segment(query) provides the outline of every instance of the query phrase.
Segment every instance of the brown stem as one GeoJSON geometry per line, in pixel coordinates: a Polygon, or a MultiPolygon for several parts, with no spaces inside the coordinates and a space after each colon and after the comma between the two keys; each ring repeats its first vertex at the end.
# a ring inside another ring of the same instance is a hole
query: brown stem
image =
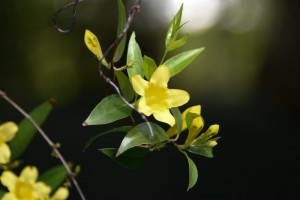
{"type": "Polygon", "coordinates": [[[84,200],[86,199],[78,183],[75,178],[74,174],[69,167],[63,156],[60,152],[56,146],[41,127],[40,127],[30,115],[15,102],[9,97],[6,94],[6,93],[1,90],[0,91],[0,96],[5,100],[11,105],[20,113],[27,119],[30,121],[30,122],[37,130],[43,138],[45,140],[61,162],[65,168],[69,177],[75,186],[82,200],[84,200]]]}

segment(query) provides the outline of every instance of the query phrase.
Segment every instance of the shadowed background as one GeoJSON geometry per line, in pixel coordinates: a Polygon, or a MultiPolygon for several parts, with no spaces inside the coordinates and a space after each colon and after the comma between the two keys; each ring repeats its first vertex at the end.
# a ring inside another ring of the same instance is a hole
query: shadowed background
{"type": "MultiPolygon", "coordinates": [[[[214,151],[215,157],[212,159],[191,155],[198,167],[199,177],[197,185],[187,194],[188,170],[186,159],[172,147],[150,154],[141,167],[135,170],[125,170],[99,153],[97,149],[103,147],[116,147],[121,143],[122,135],[106,136],[99,140],[87,151],[81,152],[88,136],[108,130],[111,126],[81,127],[82,123],[92,109],[105,95],[108,86],[98,75],[94,59],[83,43],[84,30],[89,29],[96,34],[101,42],[102,49],[106,49],[116,36],[117,16],[117,1],[105,0],[87,0],[79,4],[78,9],[77,21],[74,31],[66,35],[56,32],[51,23],[51,17],[58,8],[69,1],[24,0],[20,2],[14,1],[5,1],[0,4],[1,40],[0,88],[29,111],[38,104],[54,96],[58,99],[54,110],[43,127],[54,141],[59,141],[62,145],[61,150],[67,159],[81,165],[82,169],[78,179],[88,199],[225,199],[287,199],[300,195],[296,182],[299,177],[299,160],[300,156],[298,118],[300,94],[299,65],[299,34],[298,3],[294,1],[224,0],[201,0],[185,1],[183,16],[184,25],[181,34],[189,33],[190,37],[186,46],[169,55],[194,48],[206,47],[205,51],[187,68],[181,74],[170,81],[170,88],[179,88],[189,91],[191,99],[187,106],[202,104],[202,113],[207,126],[214,123],[220,124],[220,140],[214,151]]],[[[167,0],[144,0],[130,30],[135,32],[143,54],[152,57],[159,63],[163,53],[165,34],[169,23],[183,1],[167,0]]],[[[24,156],[25,164],[36,164],[42,172],[52,165],[58,164],[57,160],[49,158],[50,150],[38,135],[24,156]]],[[[22,117],[2,100],[0,106],[0,122],[11,120],[19,121],[22,117]]],[[[68,26],[71,19],[71,9],[63,13],[58,22],[64,26],[68,26]]],[[[127,11],[133,1],[124,1],[127,11]]],[[[71,199],[78,199],[76,192],[72,191],[71,199]]],[[[124,59],[117,64],[124,65],[124,59]]],[[[123,122],[130,123],[129,119],[123,122]]]]}

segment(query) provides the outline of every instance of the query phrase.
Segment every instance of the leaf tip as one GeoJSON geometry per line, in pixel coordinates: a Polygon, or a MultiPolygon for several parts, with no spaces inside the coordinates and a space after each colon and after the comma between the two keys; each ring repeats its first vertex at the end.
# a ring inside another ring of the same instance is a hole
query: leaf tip
{"type": "Polygon", "coordinates": [[[82,124],[82,126],[85,126],[83,127],[90,125],[86,122],[88,121],[84,121],[82,124]]]}

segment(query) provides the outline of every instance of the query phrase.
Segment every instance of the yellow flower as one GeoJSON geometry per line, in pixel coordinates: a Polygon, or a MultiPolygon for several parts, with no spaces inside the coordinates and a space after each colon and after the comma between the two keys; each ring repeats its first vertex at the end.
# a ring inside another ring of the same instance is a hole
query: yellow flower
{"type": "Polygon", "coordinates": [[[169,109],[173,107],[177,107],[182,105],[188,102],[189,98],[189,94],[185,91],[176,89],[168,89],[167,85],[170,78],[170,71],[168,67],[163,65],[158,67],[151,77],[149,82],[143,79],[140,75],[136,75],[132,76],[132,82],[133,88],[137,94],[141,96],[137,103],[137,107],[139,111],[147,116],[153,115],[155,119],[162,122],[167,123],[172,127],[175,123],[175,118],[171,114],[169,109]]]}
{"type": "MultiPolygon", "coordinates": [[[[196,136],[200,133],[204,126],[204,121],[202,117],[201,116],[201,106],[199,105],[195,105],[197,106],[193,106],[185,110],[182,114],[182,128],[181,132],[187,129],[187,118],[186,120],[187,113],[192,113],[198,115],[192,121],[189,128],[189,131],[187,139],[188,142],[192,141],[196,136]]],[[[168,137],[172,137],[178,133],[177,126],[177,125],[172,126],[167,132],[168,137]]]]}
{"type": "Polygon", "coordinates": [[[2,200],[64,200],[69,196],[69,191],[64,187],[59,188],[52,197],[50,197],[51,189],[50,187],[41,181],[37,182],[38,176],[38,171],[36,167],[30,166],[26,166],[21,172],[20,176],[18,178],[12,171],[4,171],[1,176],[0,180],[3,185],[8,188],[9,192],[5,193],[2,200]]]}
{"type": "MultiPolygon", "coordinates": [[[[181,132],[186,130],[188,128],[187,125],[187,113],[197,114],[196,115],[191,122],[189,129],[188,135],[186,141],[188,143],[192,143],[195,138],[199,135],[202,130],[204,126],[204,121],[201,115],[201,107],[200,105],[196,105],[189,108],[185,110],[182,114],[182,128],[181,132]]],[[[219,126],[218,124],[214,124],[209,127],[207,131],[200,135],[197,139],[198,140],[205,140],[206,138],[215,136],[218,132],[219,130],[219,126]]],[[[171,137],[175,136],[178,132],[176,124],[168,130],[167,133],[168,136],[171,137]]],[[[206,144],[212,147],[218,144],[217,143],[216,141],[210,141],[206,144]]]]}
{"type": "Polygon", "coordinates": [[[5,143],[11,141],[15,136],[18,130],[18,126],[13,122],[7,122],[0,125],[0,164],[7,164],[9,161],[11,156],[11,152],[9,146],[5,143]]]}
{"type": "MultiPolygon", "coordinates": [[[[103,55],[100,44],[97,37],[91,31],[87,30],[85,30],[84,41],[87,47],[97,58],[99,61],[103,56],[103,55]]],[[[106,66],[108,65],[105,59],[103,57],[102,64],[106,66]]]]}

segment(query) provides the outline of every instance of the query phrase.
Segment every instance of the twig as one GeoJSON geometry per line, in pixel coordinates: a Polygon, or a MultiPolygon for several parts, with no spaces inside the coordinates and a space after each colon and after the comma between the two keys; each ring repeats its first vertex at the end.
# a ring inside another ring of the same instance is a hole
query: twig
{"type": "Polygon", "coordinates": [[[9,97],[6,94],[6,93],[1,90],[0,91],[0,96],[10,104],[27,119],[29,120],[31,124],[35,127],[40,134],[57,156],[58,158],[61,162],[66,170],[69,177],[75,186],[82,200],[84,200],[86,199],[79,185],[74,176],[74,174],[69,167],[63,156],[55,145],[52,141],[43,130],[28,113],[23,109],[15,102],[9,97]]]}
{"type": "Polygon", "coordinates": [[[115,40],[109,47],[105,52],[102,58],[99,60],[98,69],[100,76],[109,84],[113,87],[123,102],[132,109],[140,115],[142,119],[146,122],[149,129],[150,134],[150,138],[153,138],[154,136],[153,128],[152,128],[150,123],[146,117],[146,116],[141,113],[138,109],[134,107],[131,103],[127,101],[121,93],[119,87],[108,77],[103,73],[102,68],[102,60],[106,57],[107,57],[110,52],[113,51],[112,60],[111,62],[113,62],[113,58],[117,48],[120,43],[122,39],[128,31],[133,21],[135,14],[139,11],[141,2],[141,0],[136,0],[136,1],[132,6],[129,12],[128,19],[127,17],[127,22],[124,27],[122,31],[117,37],[115,40]]]}
{"type": "Polygon", "coordinates": [[[55,12],[52,18],[53,25],[57,30],[58,31],[62,33],[70,33],[73,29],[75,25],[76,21],[77,7],[79,2],[81,2],[84,0],[74,0],[74,1],[70,3],[65,5],[55,12]],[[59,14],[63,11],[72,6],[73,6],[73,13],[71,25],[69,29],[63,29],[59,27],[56,20],[59,14]]]}

